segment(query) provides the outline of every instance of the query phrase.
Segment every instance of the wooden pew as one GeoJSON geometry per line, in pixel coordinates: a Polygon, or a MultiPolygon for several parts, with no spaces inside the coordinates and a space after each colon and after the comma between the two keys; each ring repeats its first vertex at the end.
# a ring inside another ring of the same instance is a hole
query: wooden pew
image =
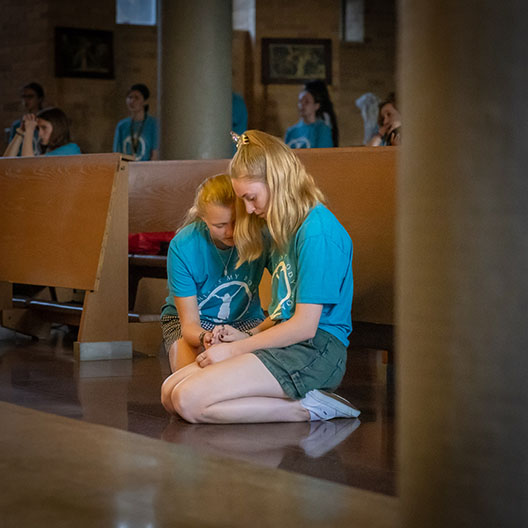
{"type": "MultiPolygon", "coordinates": [[[[392,355],[393,347],[394,295],[395,199],[396,149],[391,147],[352,148],[296,150],[299,156],[326,196],[328,205],[349,232],[354,244],[354,297],[352,313],[354,324],[354,331],[351,336],[351,345],[386,350],[392,355]]],[[[153,232],[177,229],[181,223],[187,210],[191,206],[197,185],[206,177],[227,171],[229,160],[198,160],[190,161],[134,162],[130,164],[129,197],[129,232],[153,232]]],[[[158,276],[161,258],[156,258],[151,276],[158,276]]],[[[141,273],[148,274],[147,267],[141,273]]]]}
{"type": "Polygon", "coordinates": [[[127,277],[128,165],[119,154],[98,154],[61,157],[0,158],[0,194],[2,201],[0,212],[0,306],[3,326],[34,335],[39,326],[49,327],[51,321],[79,324],[78,340],[73,348],[80,359],[129,358],[132,354],[131,343],[128,338],[127,277]],[[43,304],[29,298],[22,308],[14,308],[12,302],[12,283],[71,288],[85,291],[82,309],[53,303],[43,304]]]}

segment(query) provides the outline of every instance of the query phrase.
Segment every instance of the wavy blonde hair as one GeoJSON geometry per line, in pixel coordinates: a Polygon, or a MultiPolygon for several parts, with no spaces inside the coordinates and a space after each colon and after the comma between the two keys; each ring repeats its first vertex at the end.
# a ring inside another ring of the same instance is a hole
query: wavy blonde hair
{"type": "Polygon", "coordinates": [[[278,138],[257,130],[248,130],[240,137],[244,140],[239,142],[237,151],[230,163],[229,170],[232,179],[239,180],[257,181],[266,184],[269,190],[269,201],[266,221],[252,214],[248,214],[241,198],[236,199],[236,221],[234,233],[235,242],[239,255],[239,263],[255,260],[261,255],[264,247],[263,229],[266,224],[272,239],[274,249],[285,250],[290,240],[307,216],[310,210],[319,202],[324,202],[324,196],[295,153],[278,138]]]}
{"type": "Polygon", "coordinates": [[[231,182],[230,176],[226,174],[219,174],[210,177],[203,181],[197,189],[193,205],[187,212],[183,222],[179,230],[203,217],[205,213],[205,209],[208,204],[218,205],[228,207],[232,206],[235,202],[236,198],[231,182]]]}

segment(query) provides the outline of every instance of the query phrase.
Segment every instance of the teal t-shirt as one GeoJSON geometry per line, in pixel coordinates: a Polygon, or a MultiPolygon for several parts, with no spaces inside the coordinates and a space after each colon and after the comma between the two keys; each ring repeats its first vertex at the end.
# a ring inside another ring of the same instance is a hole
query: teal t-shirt
{"type": "Polygon", "coordinates": [[[318,204],[310,212],[290,242],[287,249],[283,254],[273,250],[271,257],[272,280],[271,291],[272,297],[269,309],[269,317],[274,320],[286,320],[292,317],[297,303],[316,304],[324,305],[318,327],[332,334],[348,346],[348,336],[352,329],[351,312],[353,293],[353,281],[352,268],[353,246],[349,235],[333,214],[323,204],[318,204]]]}
{"type": "Polygon", "coordinates": [[[81,151],[78,145],[74,143],[68,143],[45,153],[44,156],[63,156],[81,154],[81,151]]]}
{"type": "Polygon", "coordinates": [[[167,265],[169,295],[162,310],[162,315],[178,315],[174,302],[174,296],[185,297],[196,295],[201,319],[205,319],[215,324],[224,324],[252,319],[264,319],[258,289],[267,258],[267,252],[254,262],[246,263],[236,269],[238,254],[235,247],[224,250],[218,249],[211,241],[208,229],[204,222],[198,220],[179,231],[169,245],[167,265]]]}
{"type": "Polygon", "coordinates": [[[324,121],[318,119],[314,123],[308,124],[305,123],[301,120],[296,124],[288,128],[285,137],[285,143],[292,148],[328,148],[333,147],[332,130],[324,121]]]}
{"type": "Polygon", "coordinates": [[[145,121],[133,122],[131,117],[126,118],[118,122],[115,130],[113,146],[113,152],[119,152],[125,154],[132,155],[132,144],[131,131],[138,141],[137,149],[134,156],[136,161],[147,161],[151,159],[152,150],[157,150],[159,145],[158,136],[158,126],[156,118],[147,114],[145,121]]]}

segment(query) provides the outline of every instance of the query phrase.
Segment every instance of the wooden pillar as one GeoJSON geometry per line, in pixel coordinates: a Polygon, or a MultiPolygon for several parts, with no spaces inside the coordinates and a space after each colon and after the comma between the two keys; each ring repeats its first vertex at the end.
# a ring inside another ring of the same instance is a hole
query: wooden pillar
{"type": "Polygon", "coordinates": [[[232,70],[231,62],[232,46],[232,8],[230,0],[202,0],[195,2],[180,0],[159,0],[159,57],[160,121],[160,159],[210,159],[231,157],[232,147],[229,132],[231,128],[232,70]]]}
{"type": "Polygon", "coordinates": [[[397,304],[398,316],[399,428],[400,493],[403,517],[401,525],[407,528],[528,526],[528,410],[528,321],[528,120],[527,89],[528,83],[527,4],[513,0],[476,2],[403,0],[400,4],[399,85],[404,130],[399,171],[397,304]]]}

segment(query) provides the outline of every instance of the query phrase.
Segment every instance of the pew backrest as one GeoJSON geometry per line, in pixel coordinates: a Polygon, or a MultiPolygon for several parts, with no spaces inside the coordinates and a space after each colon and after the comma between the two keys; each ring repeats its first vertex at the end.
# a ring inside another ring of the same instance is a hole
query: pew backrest
{"type": "Polygon", "coordinates": [[[226,172],[230,160],[183,160],[175,161],[130,162],[129,183],[129,233],[176,231],[182,222],[188,209],[192,206],[196,190],[199,184],[209,176],[226,172]]]}
{"type": "Polygon", "coordinates": [[[394,325],[395,220],[396,214],[395,208],[396,158],[398,149],[391,147],[356,147],[352,148],[296,150],[307,169],[314,177],[326,197],[328,206],[348,231],[354,244],[353,268],[354,274],[353,320],[394,325]]]}

